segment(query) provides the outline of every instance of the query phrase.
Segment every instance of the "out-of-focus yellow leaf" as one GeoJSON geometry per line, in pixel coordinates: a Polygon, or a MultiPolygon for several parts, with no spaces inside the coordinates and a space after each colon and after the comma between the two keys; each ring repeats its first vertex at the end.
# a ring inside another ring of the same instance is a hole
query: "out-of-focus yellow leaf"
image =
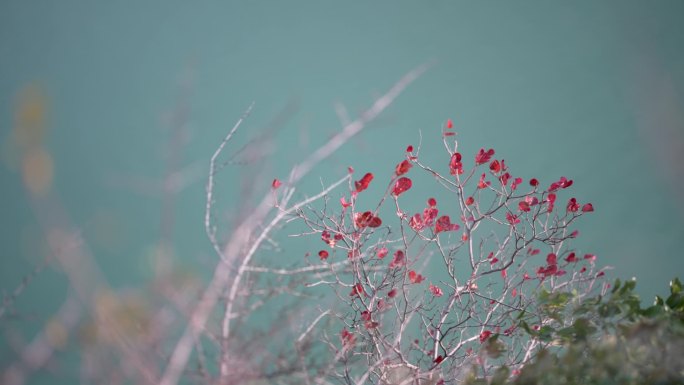
{"type": "Polygon", "coordinates": [[[53,176],[53,163],[51,155],[42,147],[36,147],[29,150],[23,157],[22,172],[25,185],[31,194],[38,196],[45,195],[49,190],[52,184],[53,176]]]}
{"type": "Polygon", "coordinates": [[[41,89],[35,85],[29,85],[20,91],[19,96],[18,105],[15,114],[14,139],[17,145],[24,149],[43,144],[45,135],[46,103],[46,99],[41,89]]]}
{"type": "Polygon", "coordinates": [[[67,345],[68,337],[68,333],[66,329],[62,323],[56,318],[52,318],[46,325],[45,330],[46,336],[52,346],[57,349],[60,349],[67,345]]]}

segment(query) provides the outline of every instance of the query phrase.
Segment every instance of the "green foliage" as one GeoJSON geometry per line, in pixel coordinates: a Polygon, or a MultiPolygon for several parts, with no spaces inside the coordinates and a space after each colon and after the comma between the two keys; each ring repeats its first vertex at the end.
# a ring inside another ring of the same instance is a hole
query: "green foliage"
{"type": "Polygon", "coordinates": [[[572,294],[541,291],[539,297],[542,307],[543,316],[555,320],[567,314],[575,316],[575,320],[570,326],[559,328],[549,324],[535,330],[527,324],[528,314],[521,314],[519,324],[530,337],[540,341],[540,348],[533,360],[524,365],[518,373],[509,374],[509,368],[502,368],[487,378],[471,378],[472,383],[522,385],[545,384],[598,384],[602,385],[633,384],[684,384],[684,294],[680,280],[676,278],[670,282],[670,295],[665,299],[657,296],[653,305],[642,308],[639,296],[635,293],[636,281],[632,279],[624,282],[616,279],[608,295],[594,297],[580,301],[572,294]]]}

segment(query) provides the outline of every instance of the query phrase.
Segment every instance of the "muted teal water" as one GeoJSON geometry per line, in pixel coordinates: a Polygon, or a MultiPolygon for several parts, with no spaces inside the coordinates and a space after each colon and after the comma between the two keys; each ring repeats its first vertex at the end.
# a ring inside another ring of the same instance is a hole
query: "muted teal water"
{"type": "MultiPolygon", "coordinates": [[[[170,132],[167,116],[182,99],[183,83],[189,83],[189,137],[179,164],[205,163],[222,136],[251,101],[257,102],[240,140],[253,136],[290,102],[297,108],[277,133],[269,134],[275,151],[263,167],[264,186],[341,127],[332,103],[341,101],[353,116],[407,71],[432,59],[435,63],[370,129],[323,165],[302,185],[302,191],[316,192],[320,176],[330,183],[352,163],[358,170],[389,174],[408,143],[417,144],[421,129],[426,149],[439,149],[438,130],[446,118],[453,118],[464,154],[485,146],[495,148],[518,175],[552,181],[563,175],[575,179],[574,194],[582,201],[592,200],[597,212],[582,219],[576,248],[597,254],[603,263],[614,266],[613,276],[639,278],[639,291],[647,298],[664,290],[667,279],[684,273],[684,207],[682,191],[684,183],[684,5],[681,1],[620,1],[426,2],[166,2],[4,1],[0,4],[0,140],[9,141],[18,94],[28,84],[38,84],[49,100],[47,147],[56,161],[54,190],[89,243],[110,283],[116,287],[143,282],[150,275],[149,250],[160,240],[161,201],[158,194],[142,195],[126,182],[136,178],[152,181],[163,177],[170,132]]],[[[0,289],[11,290],[40,256],[41,235],[17,172],[3,165],[0,171],[0,289]]],[[[203,229],[204,179],[199,179],[176,196],[173,241],[178,261],[201,272],[214,259],[203,229]]],[[[26,291],[17,308],[34,316],[33,323],[56,308],[67,287],[62,274],[50,268],[26,291]]],[[[236,199],[240,170],[223,174],[219,199],[229,207],[236,199]]],[[[418,206],[435,191],[418,185],[413,199],[418,206]]],[[[425,162],[445,162],[444,156],[433,150],[425,152],[425,162]]],[[[282,258],[300,258],[303,252],[285,252],[282,258]]]]}

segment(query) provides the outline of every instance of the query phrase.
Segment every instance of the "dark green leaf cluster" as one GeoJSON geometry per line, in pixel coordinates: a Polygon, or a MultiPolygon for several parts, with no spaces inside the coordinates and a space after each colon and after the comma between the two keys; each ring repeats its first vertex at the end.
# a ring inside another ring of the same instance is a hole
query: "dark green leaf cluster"
{"type": "Polygon", "coordinates": [[[608,295],[585,299],[579,304],[573,300],[573,294],[540,292],[539,298],[544,316],[554,319],[571,313],[576,319],[570,326],[555,328],[553,323],[532,329],[525,320],[527,315],[521,315],[519,324],[531,337],[541,342],[539,350],[533,359],[524,365],[517,374],[505,367],[501,367],[487,378],[474,376],[470,378],[470,384],[509,385],[566,384],[599,384],[603,385],[632,384],[684,384],[684,294],[680,280],[676,278],[670,282],[670,295],[665,299],[657,296],[653,305],[643,308],[639,297],[634,291],[637,282],[633,279],[623,282],[616,279],[608,295]]]}

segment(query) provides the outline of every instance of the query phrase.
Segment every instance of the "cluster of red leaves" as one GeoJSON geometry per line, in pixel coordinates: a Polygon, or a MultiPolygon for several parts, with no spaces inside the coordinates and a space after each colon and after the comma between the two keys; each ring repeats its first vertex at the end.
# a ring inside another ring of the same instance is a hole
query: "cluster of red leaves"
{"type": "Polygon", "coordinates": [[[557,262],[557,256],[553,253],[549,253],[546,259],[547,265],[545,266],[539,267],[537,271],[537,275],[541,277],[556,276],[561,276],[567,273],[565,272],[567,271],[559,269],[557,262]]]}
{"type": "Polygon", "coordinates": [[[450,174],[453,175],[458,175],[463,174],[463,171],[462,156],[460,153],[456,152],[451,156],[449,164],[450,174]]]}
{"type": "Polygon", "coordinates": [[[514,214],[510,212],[507,212],[506,214],[506,218],[510,225],[514,226],[515,225],[521,222],[517,215],[514,214]]]}
{"type": "Polygon", "coordinates": [[[340,333],[340,338],[344,349],[351,349],[355,344],[356,340],[356,336],[345,328],[340,333]]]}
{"type": "Polygon", "coordinates": [[[364,326],[368,329],[372,329],[376,328],[379,324],[378,322],[372,320],[372,316],[370,311],[365,310],[360,313],[361,318],[364,322],[364,326]]]}
{"type": "MultiPolygon", "coordinates": [[[[576,198],[570,198],[568,202],[566,207],[568,212],[575,212],[579,211],[581,205],[577,202],[576,198]]],[[[587,203],[582,206],[581,211],[584,212],[593,212],[594,210],[593,206],[591,203],[587,203]]]]}
{"type": "Polygon", "coordinates": [[[485,151],[482,147],[476,155],[475,158],[476,165],[487,163],[495,153],[496,152],[492,149],[485,151]]]}
{"type": "Polygon", "coordinates": [[[477,187],[479,189],[484,189],[490,186],[491,184],[491,182],[485,180],[487,174],[483,173],[480,178],[477,187]]]}
{"type": "Polygon", "coordinates": [[[528,196],[518,203],[519,209],[522,212],[529,212],[533,206],[536,206],[539,202],[538,198],[534,196],[528,196]]]}
{"type": "Polygon", "coordinates": [[[451,222],[450,218],[447,214],[438,218],[435,224],[435,233],[437,234],[441,232],[450,231],[455,231],[459,229],[459,225],[451,222]]]}
{"type": "Polygon", "coordinates": [[[352,289],[349,295],[353,297],[356,296],[360,296],[365,293],[363,286],[361,283],[357,283],[352,286],[352,289]]]}
{"type": "Polygon", "coordinates": [[[375,216],[371,211],[367,211],[362,213],[354,213],[354,222],[357,228],[362,229],[366,227],[376,228],[382,225],[382,220],[377,216],[375,216]]]}
{"type": "MultiPolygon", "coordinates": [[[[522,219],[533,222],[545,206],[547,214],[553,212],[557,197],[555,192],[572,186],[573,181],[564,177],[550,184],[549,189],[538,191],[540,183],[535,177],[528,180],[533,191],[517,196],[509,195],[505,196],[517,211],[512,212],[507,204],[505,213],[506,221],[511,226],[519,225],[522,219]]],[[[435,198],[429,198],[425,209],[409,218],[409,225],[416,233],[428,228],[433,230],[435,235],[443,232],[459,230],[459,225],[452,222],[448,215],[440,216],[435,198]]],[[[495,150],[482,148],[474,155],[475,167],[488,164],[491,180],[500,182],[500,186],[507,187],[510,183],[510,191],[515,191],[522,183],[524,179],[510,175],[503,159],[493,159],[495,150]]],[[[413,167],[417,157],[413,152],[413,145],[406,148],[406,159],[396,164],[390,190],[391,194],[396,198],[412,188],[413,183],[411,179],[405,176],[413,167]]],[[[376,310],[372,309],[361,311],[360,317],[366,329],[374,329],[380,325],[373,318],[373,314],[387,310],[399,292],[397,288],[390,288],[385,298],[378,299],[376,310]]],[[[566,275],[566,271],[560,267],[556,253],[549,253],[546,258],[546,264],[537,268],[536,273],[538,279],[543,280],[548,277],[566,275]]],[[[382,225],[382,221],[374,212],[367,211],[352,214],[355,229],[376,228],[382,225]]],[[[374,177],[372,173],[367,173],[359,180],[355,181],[351,202],[342,197],[339,202],[345,210],[352,205],[357,194],[367,189],[374,177]]],[[[451,155],[449,162],[449,171],[451,175],[457,176],[464,173],[463,156],[456,152],[451,155]]],[[[593,204],[589,203],[582,205],[574,198],[570,198],[566,206],[567,213],[594,212],[593,204]]],[[[399,269],[407,266],[409,262],[404,250],[395,250],[388,269],[399,269]]],[[[339,333],[344,349],[352,348],[356,341],[356,335],[344,329],[339,333]]],[[[492,189],[498,196],[505,190],[495,189],[484,171],[477,182],[477,189],[492,189]]],[[[406,276],[411,284],[420,284],[426,280],[425,276],[407,268],[406,276]]],[[[349,293],[350,297],[359,298],[363,296],[370,297],[365,291],[362,283],[355,283],[349,293]]],[[[324,230],[321,238],[332,247],[343,237],[338,234],[332,236],[324,230]]],[[[494,331],[484,330],[478,335],[480,343],[484,343],[501,329],[497,326],[494,331]]],[[[573,251],[564,258],[563,268],[581,261],[573,251]]],[[[427,290],[435,297],[442,297],[444,293],[441,287],[430,283],[427,290]]],[[[378,247],[375,251],[375,256],[380,260],[384,259],[390,252],[387,247],[378,247]]],[[[453,136],[453,122],[448,119],[443,130],[443,136],[453,136]]],[[[488,257],[489,263],[492,267],[501,261],[491,252],[488,257]]],[[[467,207],[476,203],[475,197],[469,196],[463,200],[467,207]]],[[[504,330],[503,335],[511,336],[516,328],[515,324],[504,330]]],[[[528,246],[527,255],[532,256],[539,254],[540,250],[528,246]]],[[[322,261],[329,257],[328,251],[321,250],[318,254],[322,261]]],[[[360,249],[356,248],[349,252],[350,257],[361,255],[360,249]]],[[[586,254],[583,259],[593,263],[596,257],[591,254],[586,254]]],[[[512,298],[518,296],[518,288],[512,287],[510,294],[512,298]]],[[[463,221],[475,221],[474,215],[461,217],[463,221]]],[[[534,279],[526,271],[522,277],[523,281],[534,279]]],[[[468,284],[470,290],[477,291],[477,286],[474,281],[468,284]]],[[[280,186],[281,182],[276,179],[271,186],[276,189],[280,186]]],[[[501,275],[505,281],[508,275],[505,269],[501,269],[501,275]]],[[[445,358],[440,355],[433,361],[438,364],[445,358]]],[[[586,272],[588,267],[582,266],[580,273],[586,272]]],[[[576,237],[578,232],[574,231],[568,237],[576,237]]],[[[358,237],[361,232],[355,232],[352,236],[358,237]]],[[[468,237],[464,234],[463,241],[467,241],[468,237]]],[[[435,352],[428,352],[431,357],[435,352]]],[[[602,270],[597,276],[603,275],[602,270]]],[[[399,211],[400,217],[404,214],[399,211]]]]}
{"type": "Polygon", "coordinates": [[[437,218],[439,211],[436,207],[437,203],[434,198],[429,198],[428,203],[428,207],[424,209],[423,214],[417,213],[413,215],[409,221],[409,225],[414,231],[419,232],[425,228],[435,226],[435,234],[447,231],[455,231],[460,228],[458,224],[452,223],[450,217],[446,215],[437,218]]]}
{"type": "Polygon", "coordinates": [[[321,237],[322,241],[329,245],[331,247],[335,247],[336,243],[343,238],[343,235],[338,233],[334,234],[332,237],[329,231],[325,230],[321,232],[321,237]]]}
{"type": "Polygon", "coordinates": [[[557,182],[553,182],[548,189],[549,192],[553,192],[559,189],[564,189],[569,187],[573,184],[573,180],[569,180],[565,177],[561,177],[557,182]]]}
{"type": "Polygon", "coordinates": [[[547,197],[547,209],[549,213],[552,212],[554,207],[556,198],[556,194],[552,193],[549,193],[547,197]]]}

